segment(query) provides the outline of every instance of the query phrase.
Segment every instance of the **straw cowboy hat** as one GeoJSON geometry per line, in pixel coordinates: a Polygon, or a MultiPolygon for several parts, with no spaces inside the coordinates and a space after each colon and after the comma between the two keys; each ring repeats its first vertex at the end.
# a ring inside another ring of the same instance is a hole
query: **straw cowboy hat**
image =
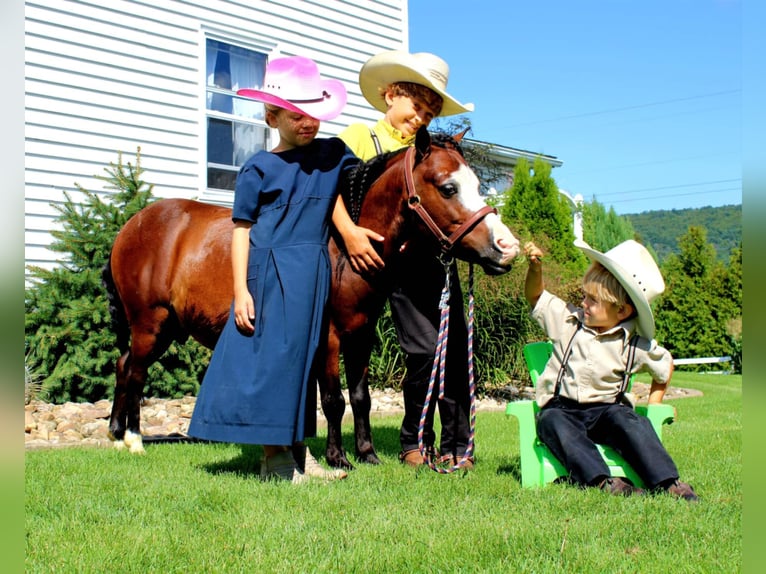
{"type": "Polygon", "coordinates": [[[652,256],[644,246],[633,240],[628,240],[623,242],[604,253],[600,253],[581,240],[575,240],[574,245],[580,249],[591,259],[600,263],[613,274],[627,292],[638,314],[637,322],[639,334],[649,339],[653,339],[655,330],[655,323],[650,305],[654,299],[664,291],[665,287],[663,278],[652,256]]]}
{"type": "Polygon", "coordinates": [[[343,84],[338,80],[321,78],[316,63],[308,58],[296,56],[273,59],[267,64],[262,89],[239,89],[237,95],[247,97],[320,120],[332,120],[340,114],[347,101],[347,93],[343,84]]]}
{"type": "Polygon", "coordinates": [[[448,116],[473,111],[474,107],[472,103],[461,104],[446,92],[449,72],[448,64],[442,59],[431,53],[411,53],[396,50],[380,53],[370,58],[362,67],[359,74],[359,82],[362,93],[368,102],[384,114],[387,110],[386,104],[379,91],[392,83],[409,82],[422,85],[431,89],[443,98],[443,106],[439,116],[448,116]]]}

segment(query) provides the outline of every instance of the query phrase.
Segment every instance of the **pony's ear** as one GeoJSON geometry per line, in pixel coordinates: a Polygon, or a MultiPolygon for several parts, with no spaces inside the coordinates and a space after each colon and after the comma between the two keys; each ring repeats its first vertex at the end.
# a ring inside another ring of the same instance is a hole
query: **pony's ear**
{"type": "Polygon", "coordinates": [[[415,147],[419,155],[423,156],[427,155],[430,150],[431,142],[430,135],[426,126],[420,126],[416,134],[415,147]]]}
{"type": "Polygon", "coordinates": [[[459,143],[470,129],[470,127],[466,128],[460,132],[452,136],[452,139],[459,143]]]}

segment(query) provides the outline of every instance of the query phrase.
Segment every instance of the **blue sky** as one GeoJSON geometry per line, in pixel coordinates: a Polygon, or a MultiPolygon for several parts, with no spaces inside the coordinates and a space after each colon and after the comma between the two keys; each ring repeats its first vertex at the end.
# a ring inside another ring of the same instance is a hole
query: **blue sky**
{"type": "Polygon", "coordinates": [[[742,9],[741,0],[630,0],[517,2],[506,0],[441,1],[409,0],[410,52],[428,51],[443,57],[450,65],[448,92],[462,102],[473,102],[477,109],[468,115],[472,123],[471,138],[558,157],[564,164],[551,172],[559,187],[627,214],[659,209],[677,209],[742,203],[742,9]]]}

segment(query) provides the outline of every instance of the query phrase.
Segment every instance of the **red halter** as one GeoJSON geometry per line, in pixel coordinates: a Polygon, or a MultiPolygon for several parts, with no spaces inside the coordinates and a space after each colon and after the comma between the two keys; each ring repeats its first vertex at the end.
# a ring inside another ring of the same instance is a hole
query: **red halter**
{"type": "Polygon", "coordinates": [[[414,146],[406,149],[405,162],[405,179],[408,196],[408,205],[421,219],[436,237],[444,254],[449,253],[456,244],[482,219],[489,213],[498,213],[494,207],[486,205],[474,213],[448,237],[443,233],[423,206],[420,198],[416,193],[413,175],[416,150],[414,146]]]}

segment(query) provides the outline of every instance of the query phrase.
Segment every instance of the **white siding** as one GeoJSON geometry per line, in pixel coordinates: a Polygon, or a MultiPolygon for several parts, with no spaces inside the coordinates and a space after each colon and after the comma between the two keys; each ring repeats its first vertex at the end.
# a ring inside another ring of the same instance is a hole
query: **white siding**
{"type": "Polygon", "coordinates": [[[322,123],[322,135],[333,135],[354,121],[371,122],[379,116],[362,97],[357,84],[358,69],[370,55],[386,49],[407,49],[407,0],[92,0],[32,0],[25,2],[25,263],[51,267],[59,255],[47,249],[58,212],[49,204],[64,201],[64,190],[76,196],[77,184],[90,191],[108,193],[99,177],[121,152],[124,163],[135,163],[136,150],[140,147],[145,179],[153,185],[157,197],[194,197],[218,203],[230,201],[230,194],[208,191],[205,186],[205,42],[206,36],[280,55],[304,54],[316,60],[323,74],[343,80],[349,92],[349,102],[343,115],[334,121],[322,123]]]}

